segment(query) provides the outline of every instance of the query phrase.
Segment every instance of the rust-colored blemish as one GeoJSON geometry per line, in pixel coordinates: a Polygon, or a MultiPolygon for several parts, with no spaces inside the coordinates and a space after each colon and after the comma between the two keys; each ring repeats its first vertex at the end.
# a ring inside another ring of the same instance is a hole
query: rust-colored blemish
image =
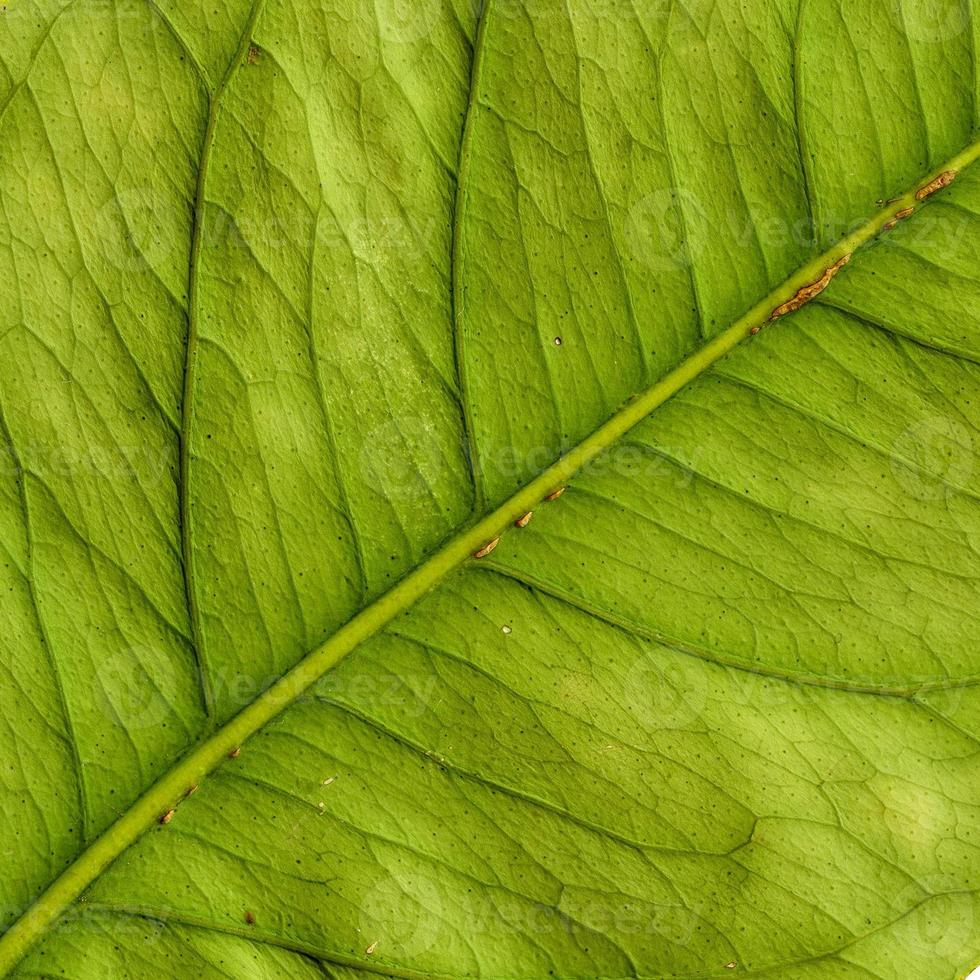
{"type": "Polygon", "coordinates": [[[515,526],[519,528],[525,528],[530,522],[533,515],[533,511],[529,511],[515,521],[515,526]]]}
{"type": "Polygon", "coordinates": [[[198,789],[200,787],[196,784],[191,786],[187,789],[185,793],[185,797],[189,797],[195,793],[198,789]]]}
{"type": "Polygon", "coordinates": [[[921,201],[935,193],[947,187],[956,179],[958,172],[954,170],[949,170],[944,172],[918,190],[915,195],[916,201],[921,201]]]}
{"type": "Polygon", "coordinates": [[[500,539],[498,536],[473,554],[473,558],[480,559],[489,555],[498,546],[500,539]]]}
{"type": "Polygon", "coordinates": [[[545,497],[545,502],[552,502],[556,500],[564,494],[566,487],[561,487],[545,497]]]}
{"type": "Polygon", "coordinates": [[[241,746],[235,748],[228,753],[228,758],[235,759],[239,757],[241,750],[241,746]]]}
{"type": "Polygon", "coordinates": [[[909,207],[896,212],[895,217],[898,220],[904,220],[912,215],[915,211],[915,207],[909,207]]]}
{"type": "Polygon", "coordinates": [[[159,821],[160,825],[165,825],[170,823],[175,813],[175,809],[172,808],[160,816],[159,821]]]}
{"type": "Polygon", "coordinates": [[[246,924],[250,925],[254,925],[255,921],[255,915],[250,911],[246,911],[244,917],[246,924]]]}
{"type": "Polygon", "coordinates": [[[754,336],[759,334],[762,329],[760,325],[756,325],[750,329],[749,333],[754,336]]]}
{"type": "Polygon", "coordinates": [[[836,275],[851,260],[851,254],[849,253],[827,269],[819,279],[812,283],[801,288],[792,299],[776,308],[768,318],[773,321],[781,317],[797,311],[825,290],[836,275]]]}
{"type": "Polygon", "coordinates": [[[247,63],[250,65],[254,65],[260,60],[261,54],[261,49],[254,44],[249,46],[247,57],[247,63]]]}
{"type": "Polygon", "coordinates": [[[882,232],[890,232],[897,226],[898,222],[895,218],[885,223],[882,227],[882,232]]]}

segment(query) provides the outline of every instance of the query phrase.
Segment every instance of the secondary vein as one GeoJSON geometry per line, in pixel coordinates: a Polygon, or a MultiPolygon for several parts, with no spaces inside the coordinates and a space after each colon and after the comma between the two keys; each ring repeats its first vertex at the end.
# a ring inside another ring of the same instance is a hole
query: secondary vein
{"type": "Polygon", "coordinates": [[[474,495],[474,514],[479,514],[484,508],[483,481],[465,366],[463,326],[463,296],[464,292],[462,272],[464,249],[464,236],[463,229],[468,201],[467,192],[473,134],[477,110],[486,36],[493,0],[488,0],[480,14],[473,46],[469,101],[466,109],[456,172],[457,183],[452,222],[451,276],[450,285],[451,309],[455,362],[460,395],[459,399],[466,437],[468,458],[474,495]]]}
{"type": "Polygon", "coordinates": [[[18,491],[18,502],[23,514],[26,547],[25,566],[21,571],[26,584],[30,601],[37,623],[41,645],[50,668],[59,706],[64,719],[66,740],[69,746],[76,770],[76,790],[81,841],[86,841],[89,815],[87,791],[77,735],[65,692],[64,683],[45,623],[35,585],[33,561],[34,545],[26,483],[27,473],[7,422],[2,400],[0,403],[0,436],[8,445],[18,491]]]}
{"type": "Polygon", "coordinates": [[[206,193],[211,160],[223,96],[246,56],[253,32],[265,0],[255,0],[244,28],[235,55],[219,85],[210,95],[208,116],[202,147],[195,196],[193,226],[188,278],[188,313],[179,446],[179,515],[181,538],[182,566],[186,600],[204,707],[210,725],[214,722],[215,714],[213,686],[205,650],[195,583],[192,541],[192,516],[190,487],[191,445],[200,317],[201,258],[205,234],[206,193]]]}

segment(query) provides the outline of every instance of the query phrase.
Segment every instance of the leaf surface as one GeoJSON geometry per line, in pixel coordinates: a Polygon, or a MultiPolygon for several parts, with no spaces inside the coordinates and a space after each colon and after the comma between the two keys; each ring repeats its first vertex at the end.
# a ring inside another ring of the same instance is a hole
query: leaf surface
{"type": "Polygon", "coordinates": [[[975,959],[980,902],[980,665],[971,636],[978,612],[980,333],[977,13],[971,0],[754,0],[451,2],[33,2],[0,12],[0,438],[4,719],[0,968],[15,976],[650,977],[751,975],[781,980],[963,977],[975,959]],[[770,314],[823,276],[829,286],[804,308],[770,323],[770,314]],[[953,185],[921,200],[920,188],[955,170],[953,185]],[[468,557],[506,529],[497,548],[478,563],[468,557]]]}

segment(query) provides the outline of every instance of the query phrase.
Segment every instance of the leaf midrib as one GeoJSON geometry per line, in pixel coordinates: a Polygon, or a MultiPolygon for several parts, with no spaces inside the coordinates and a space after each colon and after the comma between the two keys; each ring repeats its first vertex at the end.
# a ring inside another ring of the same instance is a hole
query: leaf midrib
{"type": "MultiPolygon", "coordinates": [[[[0,938],[0,977],[8,973],[52,924],[114,860],[211,773],[235,749],[301,697],[332,667],[421,599],[481,548],[572,478],[662,404],[767,324],[773,311],[822,276],[826,270],[873,239],[902,211],[922,208],[915,191],[946,170],[961,172],[980,158],[979,138],[868,219],[861,227],[809,261],[741,317],[645,391],[627,402],[614,416],[492,512],[459,531],[437,551],[308,654],[261,695],[182,758],[76,858],[0,938]]],[[[181,528],[190,613],[198,658],[202,657],[194,617],[188,485],[190,412],[187,395],[193,389],[197,326],[197,297],[208,164],[220,108],[220,98],[242,64],[264,1],[255,0],[236,55],[217,89],[210,93],[209,111],[197,188],[189,280],[188,351],[181,435],[181,528]]],[[[208,704],[207,682],[202,678],[204,697],[208,704]]]]}

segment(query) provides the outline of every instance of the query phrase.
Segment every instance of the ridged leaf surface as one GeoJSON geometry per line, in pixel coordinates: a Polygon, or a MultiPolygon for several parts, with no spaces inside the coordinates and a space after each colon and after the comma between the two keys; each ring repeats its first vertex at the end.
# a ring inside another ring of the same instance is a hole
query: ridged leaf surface
{"type": "Polygon", "coordinates": [[[980,166],[980,8],[971,0],[185,0],[10,0],[0,7],[0,920],[0,972],[19,977],[639,978],[752,976],[775,980],[955,980],[978,961],[980,926],[980,166]]]}

